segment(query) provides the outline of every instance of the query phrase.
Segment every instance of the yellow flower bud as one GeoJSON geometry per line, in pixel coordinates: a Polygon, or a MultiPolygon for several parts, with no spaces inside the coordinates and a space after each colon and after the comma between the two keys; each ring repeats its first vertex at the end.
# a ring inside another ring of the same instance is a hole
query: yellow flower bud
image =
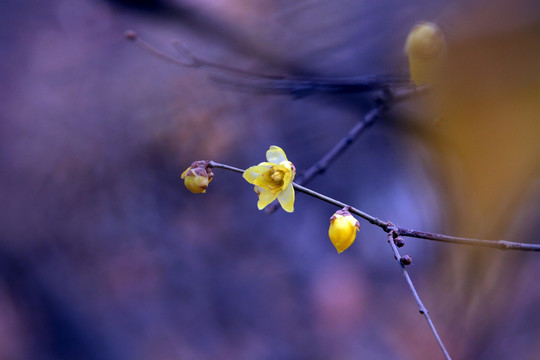
{"type": "Polygon", "coordinates": [[[407,38],[405,46],[405,51],[408,56],[411,80],[418,86],[432,84],[436,79],[445,56],[446,48],[446,42],[443,33],[436,24],[427,22],[422,22],[413,27],[407,38]]]}
{"type": "Polygon", "coordinates": [[[337,210],[330,219],[329,237],[338,252],[341,253],[349,247],[355,240],[357,231],[360,229],[360,223],[346,210],[337,210]]]}
{"type": "Polygon", "coordinates": [[[184,181],[186,188],[195,194],[201,193],[205,193],[207,188],[213,177],[213,174],[209,166],[209,161],[196,161],[182,173],[181,177],[184,181]]]}

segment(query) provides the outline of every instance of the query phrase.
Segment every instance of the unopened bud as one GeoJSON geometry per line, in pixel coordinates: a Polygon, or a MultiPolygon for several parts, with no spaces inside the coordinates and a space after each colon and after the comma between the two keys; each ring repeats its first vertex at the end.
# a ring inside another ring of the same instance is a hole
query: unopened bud
{"type": "Polygon", "coordinates": [[[399,248],[403,247],[405,244],[404,239],[400,237],[398,237],[393,239],[395,245],[399,248]]]}
{"type": "Polygon", "coordinates": [[[400,260],[399,260],[402,265],[406,266],[411,264],[412,263],[412,259],[411,256],[407,255],[405,255],[401,257],[400,260]]]}
{"type": "Polygon", "coordinates": [[[408,36],[406,41],[405,50],[409,60],[410,73],[411,79],[416,85],[430,85],[436,80],[446,53],[446,42],[443,33],[436,24],[428,22],[423,22],[413,27],[408,36]]]}
{"type": "Polygon", "coordinates": [[[352,216],[348,210],[337,210],[330,219],[329,237],[339,254],[340,253],[347,249],[355,240],[357,231],[360,229],[360,225],[357,219],[352,216]]]}
{"type": "Polygon", "coordinates": [[[184,181],[186,188],[195,194],[201,193],[205,193],[207,188],[213,177],[213,174],[209,166],[209,161],[196,161],[182,173],[181,177],[184,181]]]}

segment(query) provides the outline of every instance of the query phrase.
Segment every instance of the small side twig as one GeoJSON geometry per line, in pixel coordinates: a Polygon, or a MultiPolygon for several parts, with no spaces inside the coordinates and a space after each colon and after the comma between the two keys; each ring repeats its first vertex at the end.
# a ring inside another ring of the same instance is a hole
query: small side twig
{"type": "Polygon", "coordinates": [[[348,134],[344,137],[318,161],[299,176],[296,178],[296,183],[300,185],[306,185],[316,176],[325,172],[330,165],[353,144],[355,140],[381,116],[384,111],[388,109],[390,103],[395,103],[403,101],[415,96],[424,94],[427,88],[417,89],[412,88],[395,94],[388,89],[377,99],[377,103],[370,111],[366,113],[358,123],[350,130],[348,134]]]}
{"type": "Polygon", "coordinates": [[[406,263],[410,262],[410,258],[407,258],[404,262],[405,257],[402,257],[399,252],[397,247],[394,242],[394,236],[398,236],[396,231],[392,230],[387,233],[388,242],[392,249],[395,258],[402,269],[403,275],[419,308],[419,312],[424,316],[432,332],[435,337],[438,344],[447,360],[452,360],[446,349],[436,329],[427,309],[422,302],[418,293],[415,288],[406,268],[406,263]]]}
{"type": "Polygon", "coordinates": [[[363,116],[363,118],[351,129],[347,135],[343,138],[329,151],[318,161],[299,176],[295,182],[301,185],[306,185],[316,176],[325,172],[331,163],[335,161],[341,154],[345,152],[364,131],[366,129],[373,124],[380,115],[383,108],[382,106],[377,106],[363,116]]]}

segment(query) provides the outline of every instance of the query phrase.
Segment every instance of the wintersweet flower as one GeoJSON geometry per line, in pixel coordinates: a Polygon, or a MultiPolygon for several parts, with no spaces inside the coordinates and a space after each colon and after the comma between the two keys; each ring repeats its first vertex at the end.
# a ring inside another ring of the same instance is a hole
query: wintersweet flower
{"type": "Polygon", "coordinates": [[[348,210],[337,210],[330,219],[329,237],[338,252],[341,253],[347,249],[355,240],[357,232],[360,228],[358,220],[353,217],[348,210]]]}
{"type": "Polygon", "coordinates": [[[258,206],[259,211],[263,209],[277,198],[283,209],[288,212],[294,212],[294,203],[295,197],[293,185],[292,183],[296,172],[294,165],[288,160],[283,150],[277,146],[271,146],[266,153],[267,162],[262,162],[256,166],[249,167],[243,174],[244,179],[255,186],[255,192],[259,195],[258,206]]]}
{"type": "Polygon", "coordinates": [[[213,174],[209,165],[209,161],[194,161],[181,175],[181,179],[183,179],[186,187],[190,191],[195,194],[201,193],[205,193],[208,186],[212,179],[214,174],[213,174]]]}

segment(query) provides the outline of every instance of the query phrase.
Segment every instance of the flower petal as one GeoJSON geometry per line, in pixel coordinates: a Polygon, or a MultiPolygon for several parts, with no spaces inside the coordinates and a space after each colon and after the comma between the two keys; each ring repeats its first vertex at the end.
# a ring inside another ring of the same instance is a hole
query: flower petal
{"type": "Polygon", "coordinates": [[[271,185],[271,183],[266,180],[263,176],[259,176],[251,183],[263,189],[272,190],[271,185]]]}
{"type": "Polygon", "coordinates": [[[244,171],[243,176],[245,180],[252,184],[254,184],[255,180],[265,171],[268,170],[268,166],[265,166],[266,163],[260,163],[259,165],[250,167],[244,171]]]}
{"type": "Polygon", "coordinates": [[[287,161],[287,158],[284,152],[280,147],[272,145],[266,153],[266,155],[267,161],[273,163],[278,164],[284,161],[287,161]]]}
{"type": "Polygon", "coordinates": [[[330,218],[329,237],[332,243],[340,254],[352,245],[355,240],[358,229],[359,230],[360,226],[359,222],[346,210],[339,210],[330,218]]]}
{"type": "Polygon", "coordinates": [[[260,210],[264,209],[265,207],[276,199],[276,194],[275,194],[271,191],[266,189],[262,189],[262,191],[259,195],[258,208],[260,210]]]}
{"type": "Polygon", "coordinates": [[[191,169],[191,167],[188,167],[181,175],[181,179],[184,180],[186,178],[188,171],[192,170],[191,169]]]}
{"type": "Polygon", "coordinates": [[[289,171],[284,174],[282,190],[286,189],[289,185],[291,185],[293,178],[293,174],[289,171]]]}
{"type": "Polygon", "coordinates": [[[295,196],[294,189],[291,182],[283,191],[279,193],[278,198],[278,200],[284,210],[288,212],[293,212],[294,210],[294,206],[295,196]]]}

